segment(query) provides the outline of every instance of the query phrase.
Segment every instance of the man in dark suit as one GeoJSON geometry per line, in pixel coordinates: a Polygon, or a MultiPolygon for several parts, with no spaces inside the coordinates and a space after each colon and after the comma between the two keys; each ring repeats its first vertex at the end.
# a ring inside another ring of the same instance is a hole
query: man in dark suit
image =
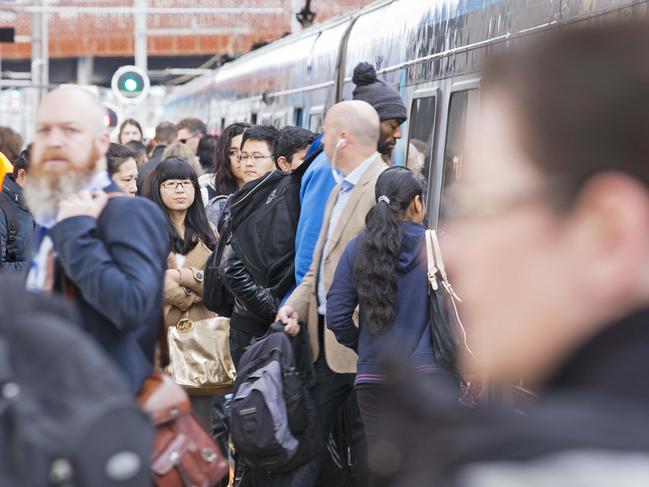
{"type": "Polygon", "coordinates": [[[175,142],[178,132],[176,125],[169,122],[161,122],[156,128],[154,138],[156,145],[151,156],[147,162],[139,168],[138,181],[138,195],[146,195],[149,176],[161,161],[164,152],[167,146],[175,142]]]}
{"type": "Polygon", "coordinates": [[[105,153],[110,142],[103,122],[104,110],[96,97],[83,89],[66,87],[55,90],[45,97],[38,110],[36,136],[32,150],[32,176],[25,186],[25,196],[36,221],[40,226],[36,239],[38,247],[27,281],[28,289],[44,291],[52,291],[64,294],[76,303],[81,313],[84,328],[100,345],[115,362],[129,381],[132,391],[136,392],[152,369],[155,343],[161,326],[163,276],[169,249],[164,214],[151,202],[141,198],[119,197],[119,190],[107,175],[105,153]]]}

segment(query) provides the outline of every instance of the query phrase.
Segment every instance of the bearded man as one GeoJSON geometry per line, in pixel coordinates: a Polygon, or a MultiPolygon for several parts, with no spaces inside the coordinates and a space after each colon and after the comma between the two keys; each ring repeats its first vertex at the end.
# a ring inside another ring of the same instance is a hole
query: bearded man
{"type": "Polygon", "coordinates": [[[99,343],[125,375],[135,393],[152,370],[155,344],[160,333],[161,322],[163,277],[169,252],[166,220],[160,210],[150,201],[140,198],[119,197],[119,190],[107,174],[105,154],[110,143],[104,122],[105,112],[97,97],[79,87],[64,87],[53,91],[44,98],[37,113],[35,138],[32,148],[32,176],[25,186],[26,201],[40,227],[37,236],[37,250],[27,281],[27,288],[36,291],[61,293],[76,302],[86,331],[99,343]]]}

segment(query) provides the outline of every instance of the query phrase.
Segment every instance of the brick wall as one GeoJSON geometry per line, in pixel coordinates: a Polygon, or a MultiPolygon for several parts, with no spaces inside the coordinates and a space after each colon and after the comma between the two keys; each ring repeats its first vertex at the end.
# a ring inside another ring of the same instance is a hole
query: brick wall
{"type": "MultiPolygon", "coordinates": [[[[148,37],[148,51],[151,56],[222,54],[236,55],[247,52],[255,42],[275,40],[291,29],[290,8],[291,0],[148,0],[148,7],[262,7],[281,8],[281,13],[263,14],[241,14],[147,15],[147,29],[247,29],[246,33],[215,34],[180,36],[176,35],[152,36],[148,37]]],[[[49,14],[49,45],[51,58],[65,58],[85,56],[98,57],[121,57],[133,55],[134,37],[134,20],[132,15],[107,14],[84,14],[79,12],[62,12],[49,14]]],[[[316,23],[349,12],[371,3],[371,0],[313,0],[311,8],[317,13],[316,23]]],[[[2,10],[0,14],[0,26],[14,26],[18,37],[31,35],[32,14],[2,10]]],[[[133,6],[133,0],[60,0],[52,5],[81,7],[86,6],[105,7],[133,6]]],[[[27,42],[0,45],[0,56],[4,59],[29,59],[31,55],[31,44],[27,42]]]]}

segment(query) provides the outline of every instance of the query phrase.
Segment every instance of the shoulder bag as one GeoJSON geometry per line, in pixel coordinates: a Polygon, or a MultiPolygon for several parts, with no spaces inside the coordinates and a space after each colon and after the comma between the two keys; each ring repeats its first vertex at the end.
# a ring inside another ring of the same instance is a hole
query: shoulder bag
{"type": "Polygon", "coordinates": [[[457,305],[461,300],[452,287],[447,276],[437,234],[434,230],[426,230],[425,236],[426,244],[429,289],[430,321],[432,330],[433,352],[438,364],[454,371],[457,371],[457,351],[461,343],[472,356],[473,354],[468,345],[466,333],[460,318],[457,305]]]}
{"type": "Polygon", "coordinates": [[[166,333],[170,363],[168,367],[168,372],[175,382],[193,394],[211,394],[228,392],[233,387],[236,376],[235,369],[229,350],[229,318],[215,317],[194,321],[189,316],[189,311],[185,311],[175,326],[169,326],[166,333]]]}
{"type": "Polygon", "coordinates": [[[201,426],[200,422],[192,413],[189,399],[185,391],[168,376],[159,372],[154,372],[144,383],[138,394],[137,403],[149,416],[156,429],[150,467],[154,485],[158,487],[212,487],[228,473],[229,463],[223,456],[220,449],[206,430],[201,426]]]}

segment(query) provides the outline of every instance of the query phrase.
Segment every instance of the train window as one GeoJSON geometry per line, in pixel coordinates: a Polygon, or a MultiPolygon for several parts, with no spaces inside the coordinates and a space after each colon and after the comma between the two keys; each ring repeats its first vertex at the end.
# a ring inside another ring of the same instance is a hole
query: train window
{"type": "Polygon", "coordinates": [[[322,125],[322,114],[320,113],[311,113],[309,119],[309,130],[310,130],[315,133],[319,133],[321,131],[322,125]]]}
{"type": "Polygon", "coordinates": [[[294,112],[294,125],[298,127],[302,127],[303,113],[303,108],[301,107],[295,107],[294,112]]]}
{"type": "Polygon", "coordinates": [[[272,124],[275,128],[280,129],[286,126],[286,113],[281,113],[281,114],[274,116],[272,120],[272,124]]]}
{"type": "Polygon", "coordinates": [[[434,129],[436,121],[436,96],[427,97],[417,98],[413,100],[411,109],[406,162],[407,167],[420,176],[424,181],[428,181],[430,167],[432,155],[432,149],[434,133],[434,129]]]}
{"type": "Polygon", "coordinates": [[[450,99],[444,155],[444,165],[442,178],[442,195],[441,208],[444,203],[443,198],[446,188],[462,178],[462,167],[468,148],[471,144],[475,133],[479,99],[478,88],[453,92],[450,99]]]}
{"type": "Polygon", "coordinates": [[[258,116],[256,112],[252,112],[254,113],[251,113],[250,121],[251,125],[257,125],[257,120],[258,116]]]}

